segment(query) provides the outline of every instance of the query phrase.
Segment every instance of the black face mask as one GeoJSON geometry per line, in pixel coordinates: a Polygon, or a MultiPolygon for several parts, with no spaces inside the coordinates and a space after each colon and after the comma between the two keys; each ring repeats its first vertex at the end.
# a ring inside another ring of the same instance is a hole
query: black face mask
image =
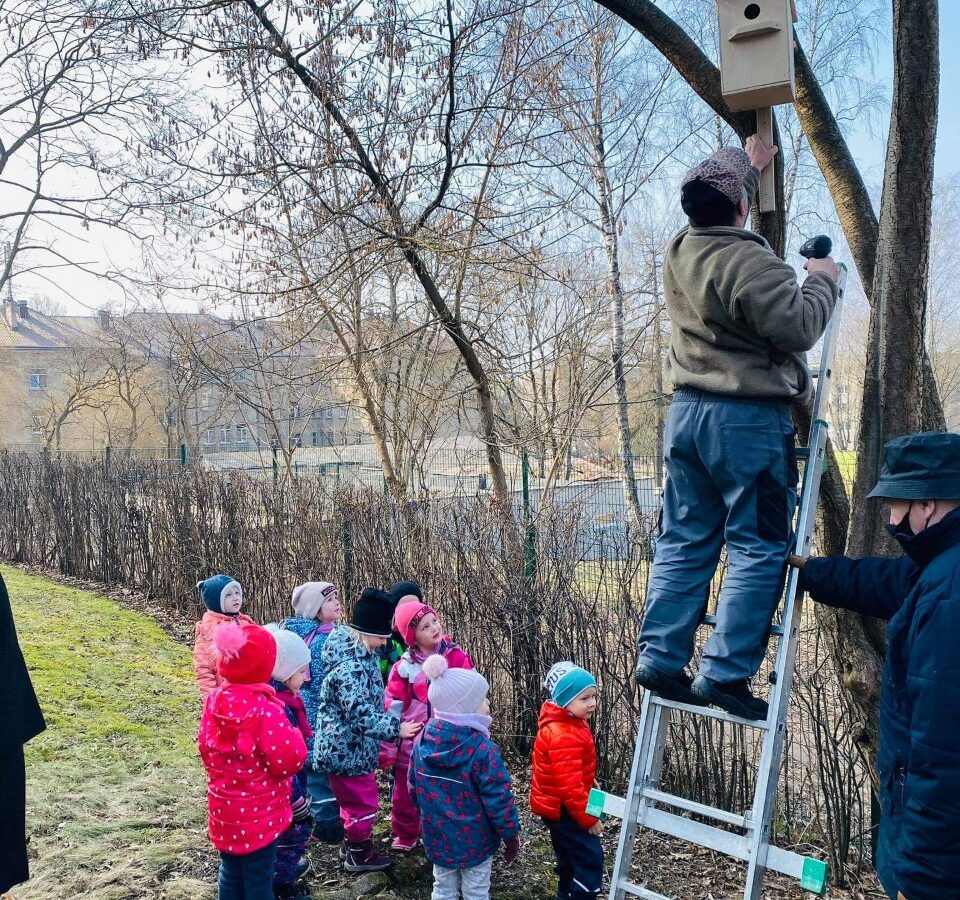
{"type": "Polygon", "coordinates": [[[912,509],[912,501],[906,513],[896,525],[888,524],[885,527],[892,538],[896,539],[899,537],[914,537],[915,535],[910,524],[909,520],[912,509]]]}

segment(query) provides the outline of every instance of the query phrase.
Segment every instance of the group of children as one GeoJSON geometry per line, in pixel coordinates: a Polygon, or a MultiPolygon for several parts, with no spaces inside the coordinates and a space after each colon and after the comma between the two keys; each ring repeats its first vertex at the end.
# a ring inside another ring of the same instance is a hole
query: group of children
{"type": "MultiPolygon", "coordinates": [[[[379,809],[377,768],[391,772],[391,849],[411,853],[422,842],[434,875],[433,900],[485,900],[489,895],[492,861],[502,843],[508,865],[520,854],[520,821],[509,775],[490,733],[489,685],[466,652],[449,637],[415,581],[399,582],[387,590],[365,587],[344,624],[337,586],[322,581],[299,585],[292,594],[293,615],[278,625],[259,626],[241,612],[243,591],[236,579],[217,574],[198,585],[206,611],[197,626],[193,664],[204,705],[197,740],[208,778],[209,835],[220,855],[219,900],[307,899],[296,887],[309,868],[306,846],[311,839],[340,845],[340,859],[346,872],[384,871],[393,859],[373,846],[373,825],[379,809]]],[[[596,783],[596,752],[588,723],[596,708],[597,683],[586,670],[563,661],[549,671],[545,684],[551,699],[543,704],[533,756],[531,808],[547,824],[557,859],[558,900],[594,900],[601,890],[603,859],[600,822],[586,812],[588,793],[596,783]]]]}

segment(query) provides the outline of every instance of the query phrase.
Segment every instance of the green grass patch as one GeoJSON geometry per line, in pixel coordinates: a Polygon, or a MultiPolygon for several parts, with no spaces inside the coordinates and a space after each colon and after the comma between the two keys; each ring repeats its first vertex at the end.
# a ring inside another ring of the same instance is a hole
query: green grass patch
{"type": "Polygon", "coordinates": [[[108,900],[213,896],[214,854],[205,836],[204,780],[194,741],[199,706],[188,648],[167,637],[154,621],[124,608],[101,594],[69,587],[7,567],[0,567],[9,590],[20,640],[48,723],[47,731],[27,746],[28,826],[31,833],[32,880],[16,891],[17,900],[87,897],[108,900]]]}

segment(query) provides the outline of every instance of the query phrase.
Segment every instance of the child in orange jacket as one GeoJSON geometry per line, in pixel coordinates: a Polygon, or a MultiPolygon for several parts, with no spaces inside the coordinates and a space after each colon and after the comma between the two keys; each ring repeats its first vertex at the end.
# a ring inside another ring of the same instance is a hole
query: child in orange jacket
{"type": "Polygon", "coordinates": [[[590,673],[570,662],[559,662],[552,667],[544,684],[552,699],[542,705],[533,752],[532,781],[530,799],[532,812],[542,817],[549,831],[555,854],[558,879],[557,900],[596,900],[602,888],[604,861],[600,838],[602,826],[599,820],[585,812],[590,791],[595,785],[597,760],[594,740],[588,724],[596,709],[597,695],[596,681],[590,673]]]}
{"type": "Polygon", "coordinates": [[[235,622],[240,625],[253,625],[255,620],[240,612],[243,601],[242,586],[233,578],[222,573],[208,578],[198,584],[206,611],[195,627],[195,642],[193,660],[196,681],[202,701],[225,681],[218,670],[218,659],[213,637],[218,626],[226,622],[235,622]]]}

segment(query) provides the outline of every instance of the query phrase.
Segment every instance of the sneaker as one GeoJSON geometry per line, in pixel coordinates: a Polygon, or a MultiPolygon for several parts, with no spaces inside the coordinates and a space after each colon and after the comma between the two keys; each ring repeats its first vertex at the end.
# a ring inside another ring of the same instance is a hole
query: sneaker
{"type": "Polygon", "coordinates": [[[394,862],[392,858],[375,850],[371,839],[365,841],[348,843],[346,851],[346,857],[343,864],[346,872],[357,873],[375,871],[383,871],[390,868],[394,862]]]}
{"type": "Polygon", "coordinates": [[[420,839],[416,838],[411,841],[406,841],[398,837],[391,842],[391,849],[397,851],[405,853],[409,853],[415,850],[421,843],[420,839]]]}
{"type": "Polygon", "coordinates": [[[637,666],[636,675],[638,683],[648,690],[668,700],[698,706],[706,705],[704,700],[691,690],[691,678],[684,671],[677,675],[669,675],[657,669],[642,660],[637,666]]]}
{"type": "Polygon", "coordinates": [[[347,851],[348,845],[346,839],[341,841],[339,852],[339,859],[343,862],[347,857],[347,851]]]}
{"type": "Polygon", "coordinates": [[[692,691],[700,698],[700,702],[714,706],[740,718],[756,721],[765,720],[768,716],[768,702],[754,696],[750,691],[747,680],[743,680],[727,683],[719,683],[699,674],[692,684],[692,691]]]}

